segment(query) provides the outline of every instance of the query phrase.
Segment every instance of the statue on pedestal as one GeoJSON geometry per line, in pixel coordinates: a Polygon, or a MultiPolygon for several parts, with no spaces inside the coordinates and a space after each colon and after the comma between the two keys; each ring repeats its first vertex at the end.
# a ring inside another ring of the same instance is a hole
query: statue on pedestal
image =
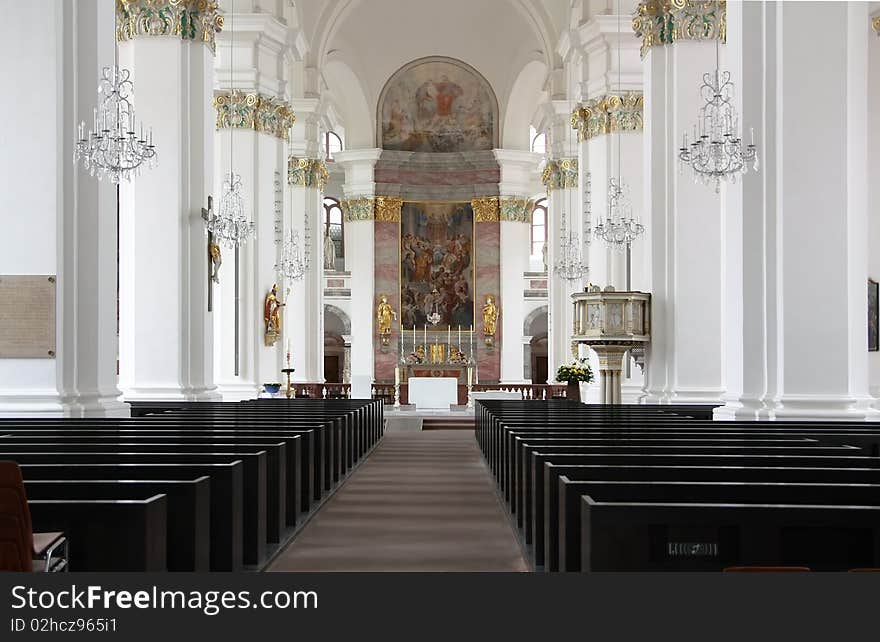
{"type": "Polygon", "coordinates": [[[277,284],[273,284],[271,291],[266,295],[264,306],[265,340],[265,345],[268,347],[274,346],[281,334],[281,310],[286,304],[278,300],[277,284]]]}
{"type": "Polygon", "coordinates": [[[325,236],[324,243],[324,268],[327,270],[336,270],[336,249],[335,244],[328,231],[325,236]]]}
{"type": "Polygon", "coordinates": [[[380,301],[377,307],[377,321],[380,338],[383,347],[387,347],[390,342],[390,338],[392,331],[392,322],[396,320],[397,316],[388,301],[388,296],[384,294],[380,296],[380,301]]]}
{"type": "Polygon", "coordinates": [[[486,346],[490,348],[494,346],[494,339],[497,328],[497,321],[499,316],[499,312],[495,303],[495,299],[493,295],[487,295],[482,311],[483,321],[483,332],[485,339],[486,346]]]}

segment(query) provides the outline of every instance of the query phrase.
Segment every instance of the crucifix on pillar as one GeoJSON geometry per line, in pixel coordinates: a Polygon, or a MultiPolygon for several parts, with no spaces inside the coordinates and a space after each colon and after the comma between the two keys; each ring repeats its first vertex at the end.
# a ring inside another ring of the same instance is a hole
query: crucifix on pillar
{"type": "MultiPolygon", "coordinates": [[[[208,242],[207,246],[208,254],[208,311],[213,312],[213,284],[219,284],[219,270],[222,263],[222,255],[220,247],[215,241],[213,233],[208,229],[208,242]]],[[[207,223],[213,218],[213,198],[209,194],[207,208],[202,208],[201,212],[203,220],[207,223]]]]}

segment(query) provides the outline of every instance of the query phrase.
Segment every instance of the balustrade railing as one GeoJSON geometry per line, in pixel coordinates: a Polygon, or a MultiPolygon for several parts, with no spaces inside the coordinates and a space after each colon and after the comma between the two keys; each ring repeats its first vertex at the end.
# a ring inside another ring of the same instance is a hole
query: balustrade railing
{"type": "MultiPolygon", "coordinates": [[[[523,400],[548,400],[554,398],[564,398],[566,394],[566,386],[562,385],[534,384],[475,384],[472,388],[474,392],[494,391],[519,392],[523,400]]],[[[335,383],[292,383],[293,395],[298,398],[328,399],[351,398],[351,385],[335,383]]],[[[382,399],[389,405],[394,403],[394,385],[390,384],[377,383],[372,385],[372,398],[377,399],[382,399]]],[[[460,389],[459,399],[462,404],[466,403],[467,393],[467,387],[462,385],[460,389]]],[[[401,384],[401,402],[406,404],[408,384],[401,384]]],[[[282,388],[281,395],[285,394],[282,388]]]]}

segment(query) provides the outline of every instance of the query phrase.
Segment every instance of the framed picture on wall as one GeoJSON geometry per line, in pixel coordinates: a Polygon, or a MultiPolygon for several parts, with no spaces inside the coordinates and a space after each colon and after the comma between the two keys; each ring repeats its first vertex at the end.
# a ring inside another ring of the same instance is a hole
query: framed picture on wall
{"type": "Polygon", "coordinates": [[[880,352],[880,295],[880,289],[876,281],[869,279],[868,282],[868,348],[869,352],[880,352]]]}

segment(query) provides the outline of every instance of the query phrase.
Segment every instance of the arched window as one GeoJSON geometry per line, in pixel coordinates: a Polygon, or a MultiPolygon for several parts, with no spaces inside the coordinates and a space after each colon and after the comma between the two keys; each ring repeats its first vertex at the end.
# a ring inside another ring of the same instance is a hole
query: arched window
{"type": "Polygon", "coordinates": [[[532,152],[543,154],[546,154],[546,137],[545,133],[537,131],[534,127],[530,127],[530,148],[532,152]]]}
{"type": "Polygon", "coordinates": [[[344,147],[341,137],[336,133],[332,131],[325,132],[325,140],[326,160],[332,162],[335,153],[343,151],[344,147]]]}
{"type": "Polygon", "coordinates": [[[542,258],[544,247],[547,240],[548,203],[546,198],[542,198],[536,202],[532,215],[531,232],[531,256],[538,258],[542,258]]]}
{"type": "Polygon", "coordinates": [[[324,236],[329,233],[334,243],[336,251],[336,264],[338,270],[344,263],[344,222],[343,215],[340,203],[337,199],[330,197],[325,197],[323,202],[324,212],[324,236]]]}

